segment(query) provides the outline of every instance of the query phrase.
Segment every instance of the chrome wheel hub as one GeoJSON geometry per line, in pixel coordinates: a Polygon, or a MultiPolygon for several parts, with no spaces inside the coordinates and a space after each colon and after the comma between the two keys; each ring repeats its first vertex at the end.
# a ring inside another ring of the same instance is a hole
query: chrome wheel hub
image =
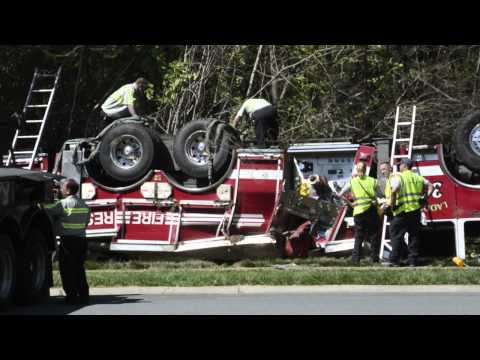
{"type": "Polygon", "coordinates": [[[139,163],[142,158],[143,154],[143,147],[140,141],[135,136],[131,135],[123,135],[111,143],[110,152],[110,157],[113,163],[118,167],[125,170],[130,169],[134,167],[139,163]]]}
{"type": "Polygon", "coordinates": [[[201,130],[193,133],[186,139],[185,144],[185,153],[187,157],[190,162],[200,166],[207,164],[208,157],[205,151],[206,150],[205,135],[205,131],[201,130]]]}

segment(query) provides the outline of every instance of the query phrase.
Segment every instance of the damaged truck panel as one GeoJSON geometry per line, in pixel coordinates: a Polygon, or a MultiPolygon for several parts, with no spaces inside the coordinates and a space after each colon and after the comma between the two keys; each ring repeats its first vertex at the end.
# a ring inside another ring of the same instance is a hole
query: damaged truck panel
{"type": "Polygon", "coordinates": [[[275,242],[268,234],[274,210],[281,193],[283,169],[283,153],[279,150],[265,150],[239,149],[234,167],[225,181],[214,190],[200,194],[191,194],[172,186],[164,172],[156,169],[152,176],[137,189],[120,193],[113,193],[97,186],[85,178],[82,185],[82,195],[92,209],[92,215],[87,234],[93,241],[102,239],[110,241],[110,249],[116,251],[182,251],[199,248],[203,246],[220,247],[235,245],[240,245],[244,242],[262,244],[275,242]]]}

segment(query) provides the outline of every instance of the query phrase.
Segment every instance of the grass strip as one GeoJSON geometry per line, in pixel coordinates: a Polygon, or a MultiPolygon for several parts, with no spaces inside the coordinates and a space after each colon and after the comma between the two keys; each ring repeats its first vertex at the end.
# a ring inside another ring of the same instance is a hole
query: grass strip
{"type": "MultiPolygon", "coordinates": [[[[88,260],[85,264],[86,270],[145,270],[198,269],[213,269],[218,270],[244,268],[263,268],[278,265],[293,265],[315,267],[350,267],[350,258],[316,257],[318,258],[297,259],[293,260],[273,258],[271,259],[254,259],[256,260],[247,259],[234,262],[221,262],[217,263],[213,261],[201,260],[169,261],[143,261],[139,260],[119,261],[94,261],[88,260]]],[[[453,266],[451,258],[433,258],[431,259],[424,259],[424,263],[434,267],[440,267],[453,266]]],[[[372,266],[366,260],[362,260],[360,264],[360,268],[371,268],[372,266]]],[[[472,267],[480,267],[479,263],[475,261],[466,261],[472,267]]],[[[54,269],[58,271],[58,262],[54,262],[54,269]]]]}
{"type": "MultiPolygon", "coordinates": [[[[161,286],[178,287],[256,285],[276,285],[280,286],[297,285],[333,285],[337,284],[376,285],[480,285],[480,268],[453,268],[449,269],[435,268],[395,269],[373,268],[369,269],[355,268],[340,268],[318,269],[306,268],[282,270],[271,268],[263,268],[261,269],[242,269],[238,271],[230,269],[218,269],[214,272],[209,269],[174,269],[158,271],[154,270],[132,270],[108,271],[90,270],[86,272],[90,287],[111,287],[142,286],[146,287],[161,286]]],[[[54,287],[60,287],[61,285],[58,271],[54,271],[54,287]]]]}

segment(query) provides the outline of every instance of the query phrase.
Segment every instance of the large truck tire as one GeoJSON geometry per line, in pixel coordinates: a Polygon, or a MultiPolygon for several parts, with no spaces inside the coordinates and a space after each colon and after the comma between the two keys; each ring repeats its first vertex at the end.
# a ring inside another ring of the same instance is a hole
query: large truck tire
{"type": "Polygon", "coordinates": [[[99,151],[99,158],[100,164],[106,173],[115,180],[127,183],[135,181],[146,175],[153,165],[155,157],[155,143],[150,130],[143,125],[133,124],[123,124],[109,130],[102,140],[99,151]]]}
{"type": "Polygon", "coordinates": [[[11,303],[13,299],[15,287],[16,279],[16,273],[15,268],[16,264],[15,259],[15,253],[12,242],[9,236],[5,234],[0,234],[0,311],[5,310],[11,303]]]}
{"type": "Polygon", "coordinates": [[[457,161],[467,167],[471,170],[476,172],[480,172],[480,112],[475,112],[460,120],[455,133],[455,149],[457,161]]]}
{"type": "MultiPolygon", "coordinates": [[[[188,123],[177,133],[174,142],[173,151],[175,160],[177,164],[185,174],[195,178],[208,178],[208,158],[205,154],[206,146],[206,135],[208,126],[212,120],[203,120],[195,120],[188,123]]],[[[213,171],[218,172],[225,166],[228,160],[231,147],[229,143],[229,134],[226,131],[219,141],[213,163],[213,171]]]]}
{"type": "Polygon", "coordinates": [[[43,232],[37,228],[31,228],[27,235],[25,246],[19,257],[17,257],[18,268],[17,271],[17,283],[16,298],[20,304],[36,304],[45,302],[49,296],[49,280],[51,268],[51,264],[49,264],[50,258],[47,246],[47,239],[43,232]]]}

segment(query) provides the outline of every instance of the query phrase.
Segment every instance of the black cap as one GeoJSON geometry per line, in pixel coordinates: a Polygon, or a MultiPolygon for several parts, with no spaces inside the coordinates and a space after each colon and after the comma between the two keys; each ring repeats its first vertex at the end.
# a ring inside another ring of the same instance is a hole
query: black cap
{"type": "Polygon", "coordinates": [[[413,161],[411,159],[405,158],[404,160],[403,158],[401,163],[405,165],[408,168],[412,168],[413,164],[413,161]]]}

